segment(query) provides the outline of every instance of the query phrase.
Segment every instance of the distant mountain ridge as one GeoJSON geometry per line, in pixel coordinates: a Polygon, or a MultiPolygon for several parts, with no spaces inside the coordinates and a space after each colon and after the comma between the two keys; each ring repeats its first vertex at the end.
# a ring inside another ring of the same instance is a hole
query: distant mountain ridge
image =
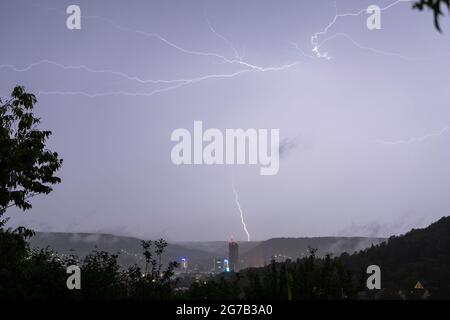
{"type": "MultiPolygon", "coordinates": [[[[383,241],[383,238],[345,237],[318,237],[316,238],[273,238],[265,241],[255,242],[239,242],[241,267],[250,267],[263,265],[269,262],[273,255],[278,255],[278,259],[303,257],[309,246],[318,249],[318,253],[331,253],[337,256],[343,252],[352,253],[383,241]]],[[[135,263],[142,264],[143,260],[141,244],[141,239],[130,237],[107,234],[86,233],[42,232],[38,232],[29,241],[32,248],[48,248],[62,255],[74,254],[82,258],[95,250],[113,253],[119,253],[119,263],[125,267],[135,263]]],[[[220,259],[228,257],[228,241],[208,241],[204,242],[183,242],[169,243],[163,256],[163,264],[172,261],[178,261],[182,258],[187,258],[191,266],[197,265],[200,270],[207,271],[213,268],[215,259],[220,259]]]]}
{"type": "Polygon", "coordinates": [[[249,266],[263,266],[269,263],[273,257],[277,261],[283,261],[287,258],[294,260],[306,256],[309,248],[317,249],[317,255],[320,256],[330,253],[337,256],[345,252],[350,254],[364,249],[373,245],[377,245],[385,241],[385,238],[355,237],[305,237],[301,238],[273,238],[262,242],[242,255],[243,267],[249,266]]]}
{"type": "MultiPolygon", "coordinates": [[[[117,236],[109,234],[85,233],[44,232],[37,232],[29,241],[31,248],[48,248],[55,251],[59,254],[65,255],[74,254],[80,257],[83,257],[89,254],[94,250],[102,251],[106,251],[110,253],[119,253],[118,261],[123,266],[129,266],[136,263],[141,265],[145,262],[142,253],[141,239],[123,236],[117,236]]],[[[194,263],[203,265],[213,260],[207,252],[170,243],[164,253],[162,262],[165,264],[171,261],[175,261],[179,262],[182,257],[187,257],[194,263]]]]}

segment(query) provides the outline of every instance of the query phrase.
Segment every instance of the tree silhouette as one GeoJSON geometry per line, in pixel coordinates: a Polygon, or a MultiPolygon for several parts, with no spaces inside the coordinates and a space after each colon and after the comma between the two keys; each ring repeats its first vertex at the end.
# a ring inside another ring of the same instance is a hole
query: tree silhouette
{"type": "MultiPolygon", "coordinates": [[[[37,101],[35,95],[26,92],[24,87],[18,86],[13,89],[10,99],[4,100],[0,99],[0,219],[8,207],[16,206],[24,210],[32,208],[29,198],[38,194],[49,194],[52,190],[52,185],[62,181],[53,174],[61,167],[62,162],[57,153],[46,149],[45,144],[52,131],[42,131],[37,128],[41,120],[33,115],[33,107],[37,101]]],[[[5,220],[0,220],[0,228],[5,224],[5,220]]]]}
{"type": "Polygon", "coordinates": [[[442,7],[446,6],[448,11],[450,11],[450,0],[420,0],[413,5],[413,8],[421,11],[425,8],[431,9],[433,11],[434,17],[434,22],[436,29],[440,32],[442,32],[439,22],[440,17],[443,16],[442,7]]]}

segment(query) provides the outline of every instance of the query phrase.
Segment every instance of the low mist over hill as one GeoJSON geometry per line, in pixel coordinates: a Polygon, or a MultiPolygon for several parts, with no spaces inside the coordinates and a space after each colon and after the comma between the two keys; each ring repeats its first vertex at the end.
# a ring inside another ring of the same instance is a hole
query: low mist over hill
{"type": "MultiPolygon", "coordinates": [[[[383,238],[341,237],[321,237],[317,238],[275,238],[260,242],[239,242],[239,248],[241,267],[248,267],[261,266],[270,262],[271,258],[275,257],[277,261],[283,261],[287,258],[293,259],[306,255],[309,246],[318,249],[318,254],[332,253],[338,255],[344,252],[352,253],[383,241],[383,238]]],[[[95,250],[101,250],[119,254],[119,261],[122,266],[128,266],[136,263],[143,264],[141,240],[136,238],[106,234],[78,233],[37,232],[30,240],[30,247],[35,248],[49,248],[61,255],[67,255],[72,254],[83,257],[95,250]]],[[[191,267],[206,271],[213,268],[215,259],[228,258],[228,241],[212,241],[210,242],[182,242],[169,244],[163,256],[163,264],[172,261],[178,261],[182,258],[187,258],[191,267]]]]}
{"type": "MultiPolygon", "coordinates": [[[[83,258],[94,250],[105,251],[112,253],[119,253],[119,263],[123,266],[128,266],[136,263],[140,265],[144,264],[144,258],[142,255],[141,239],[130,237],[118,236],[107,234],[79,233],[57,233],[38,232],[30,240],[30,246],[33,248],[44,248],[48,247],[62,255],[66,255],[73,254],[83,258]]],[[[207,252],[174,244],[169,244],[165,251],[162,262],[166,264],[171,261],[175,261],[179,262],[182,257],[187,257],[191,262],[201,266],[213,263],[211,255],[207,252]]]]}
{"type": "Polygon", "coordinates": [[[342,255],[341,259],[356,275],[369,265],[375,264],[381,268],[383,287],[389,288],[397,293],[400,289],[405,295],[413,288],[416,283],[420,282],[423,287],[431,292],[434,298],[448,298],[450,291],[450,217],[444,217],[424,229],[413,229],[404,235],[391,237],[385,242],[379,245],[368,248],[352,255],[342,255]]]}
{"type": "Polygon", "coordinates": [[[337,256],[343,253],[353,253],[364,249],[373,245],[379,244],[386,240],[382,238],[351,237],[314,237],[310,238],[273,238],[266,241],[262,242],[253,248],[244,253],[241,258],[243,265],[248,267],[261,266],[268,264],[272,258],[279,262],[289,259],[293,260],[297,258],[305,257],[308,253],[309,248],[317,249],[317,255],[320,256],[329,253],[337,256]]]}

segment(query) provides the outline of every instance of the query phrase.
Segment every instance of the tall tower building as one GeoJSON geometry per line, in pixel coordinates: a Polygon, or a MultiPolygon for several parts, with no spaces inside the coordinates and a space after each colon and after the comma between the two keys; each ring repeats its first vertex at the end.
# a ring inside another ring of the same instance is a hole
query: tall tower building
{"type": "Polygon", "coordinates": [[[229,266],[231,270],[232,271],[236,272],[239,271],[239,248],[238,243],[231,239],[229,242],[229,266]]]}

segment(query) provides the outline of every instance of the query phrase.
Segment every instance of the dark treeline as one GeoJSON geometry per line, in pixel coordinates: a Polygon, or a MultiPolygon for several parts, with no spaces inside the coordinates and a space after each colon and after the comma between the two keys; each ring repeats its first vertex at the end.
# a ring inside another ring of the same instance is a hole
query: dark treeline
{"type": "Polygon", "coordinates": [[[367,249],[351,254],[345,253],[338,257],[327,255],[323,258],[317,258],[312,248],[308,257],[294,261],[288,261],[281,263],[272,262],[268,267],[244,270],[233,278],[227,280],[223,279],[209,283],[196,283],[192,285],[188,292],[190,296],[196,299],[206,298],[221,299],[232,299],[237,297],[245,299],[295,300],[300,299],[408,299],[450,299],[450,217],[445,217],[423,229],[412,230],[404,235],[391,237],[385,242],[367,249]],[[366,282],[369,276],[366,268],[371,265],[378,265],[381,270],[381,290],[368,290],[366,282]]]}
{"type": "Polygon", "coordinates": [[[0,229],[0,299],[157,299],[219,300],[236,299],[264,300],[365,299],[446,299],[450,298],[450,217],[446,217],[424,229],[413,230],[403,236],[391,237],[387,242],[350,255],[345,253],[339,257],[327,255],[323,258],[318,258],[314,249],[310,250],[309,256],[298,260],[279,263],[274,262],[263,268],[246,269],[236,274],[226,274],[195,281],[186,290],[180,290],[177,278],[173,275],[178,263],[173,262],[164,267],[160,262],[167,243],[163,240],[142,242],[143,254],[146,262],[145,267],[133,266],[123,270],[117,262],[118,255],[102,251],[95,251],[82,259],[72,256],[62,258],[49,249],[31,250],[26,240],[32,233],[25,229],[10,230],[0,229]],[[382,273],[382,290],[367,290],[366,285],[366,267],[373,264],[379,265],[382,273]],[[67,266],[76,264],[81,268],[81,290],[68,290],[66,286],[67,275],[66,270],[67,266]],[[418,281],[424,288],[413,288],[418,281]]]}
{"type": "Polygon", "coordinates": [[[62,182],[55,174],[63,164],[57,153],[47,149],[45,144],[52,132],[38,129],[40,119],[34,116],[33,107],[37,100],[33,94],[27,93],[23,87],[15,87],[8,99],[0,99],[0,299],[274,299],[367,299],[450,298],[450,217],[444,218],[423,230],[414,230],[401,237],[392,237],[385,243],[351,255],[347,254],[336,257],[317,258],[313,248],[307,258],[279,263],[272,262],[269,266],[195,281],[187,288],[179,286],[174,272],[177,265],[174,261],[163,267],[161,262],[167,243],[163,240],[142,242],[143,255],[145,262],[145,267],[135,265],[126,269],[121,268],[118,262],[118,254],[101,251],[95,251],[81,259],[75,256],[62,256],[48,249],[31,250],[27,241],[33,232],[24,228],[11,229],[6,227],[8,220],[3,214],[12,206],[26,211],[32,207],[30,199],[37,195],[51,193],[53,185],[62,182]],[[366,270],[369,265],[377,265],[381,268],[382,289],[368,291],[366,285],[367,275],[366,270]],[[81,272],[81,289],[69,290],[66,284],[68,279],[67,266],[77,265],[81,272]]]}
{"type": "Polygon", "coordinates": [[[136,265],[123,270],[117,262],[118,254],[113,254],[103,251],[94,251],[82,259],[75,256],[59,257],[54,251],[47,249],[31,250],[26,239],[32,235],[31,231],[23,229],[15,230],[0,230],[0,299],[170,299],[175,297],[175,291],[176,281],[173,276],[177,263],[172,261],[164,270],[161,261],[161,257],[167,244],[164,240],[152,241],[142,241],[143,253],[146,262],[144,269],[136,265]],[[73,265],[80,266],[82,289],[69,290],[66,284],[67,279],[71,275],[66,273],[67,267],[73,265]]]}
{"type": "Polygon", "coordinates": [[[167,244],[164,240],[142,242],[143,254],[146,261],[145,269],[135,265],[124,270],[120,267],[117,260],[118,255],[102,251],[95,251],[81,260],[75,256],[60,257],[53,251],[47,249],[31,250],[26,240],[33,233],[28,230],[0,230],[0,298],[5,299],[202,299],[342,299],[355,297],[356,287],[349,272],[339,261],[328,256],[324,259],[316,259],[315,250],[311,250],[309,257],[294,262],[278,263],[273,262],[266,268],[244,270],[240,273],[223,276],[196,281],[185,291],[177,290],[177,280],[174,276],[174,270],[177,266],[177,262],[172,262],[164,269],[161,263],[161,257],[167,244]],[[81,270],[81,290],[69,290],[66,285],[67,277],[66,268],[71,265],[79,265],[81,270]]]}
{"type": "Polygon", "coordinates": [[[8,99],[0,99],[0,298],[8,299],[202,299],[275,298],[279,299],[324,298],[353,298],[356,291],[349,272],[340,262],[330,257],[322,261],[317,260],[313,250],[309,258],[292,263],[288,262],[280,265],[273,263],[269,269],[253,270],[217,279],[209,279],[195,282],[186,290],[179,288],[173,272],[177,265],[174,261],[164,268],[161,259],[167,244],[164,240],[142,242],[143,255],[146,263],[144,268],[135,265],[125,270],[120,267],[117,254],[100,251],[95,251],[81,259],[74,256],[62,256],[48,249],[31,250],[26,240],[32,235],[32,231],[22,228],[13,229],[6,228],[8,218],[4,218],[5,211],[12,207],[27,210],[32,208],[31,197],[51,193],[53,185],[61,182],[60,178],[55,175],[64,163],[57,153],[46,148],[46,143],[52,132],[39,129],[40,119],[36,117],[33,111],[37,98],[22,87],[16,86],[8,99]],[[69,290],[66,284],[68,278],[67,267],[77,265],[81,272],[81,289],[69,290]]]}
{"type": "Polygon", "coordinates": [[[350,269],[353,274],[362,273],[364,266],[375,264],[380,266],[382,273],[382,287],[386,288],[383,293],[385,298],[414,298],[424,295],[434,299],[450,299],[450,217],[445,217],[423,229],[414,229],[402,236],[392,236],[387,241],[352,255],[342,254],[339,260],[350,269]],[[412,289],[418,281],[424,287],[423,292],[412,289]]]}
{"type": "Polygon", "coordinates": [[[217,300],[228,299],[273,300],[309,300],[316,299],[325,300],[355,299],[359,288],[358,283],[353,281],[351,273],[338,259],[334,259],[328,254],[323,260],[316,257],[316,250],[311,249],[308,257],[294,261],[288,261],[281,263],[271,262],[271,264],[263,268],[246,269],[226,280],[222,276],[217,280],[209,282],[197,282],[192,285],[187,292],[186,299],[213,299],[217,300]]]}

